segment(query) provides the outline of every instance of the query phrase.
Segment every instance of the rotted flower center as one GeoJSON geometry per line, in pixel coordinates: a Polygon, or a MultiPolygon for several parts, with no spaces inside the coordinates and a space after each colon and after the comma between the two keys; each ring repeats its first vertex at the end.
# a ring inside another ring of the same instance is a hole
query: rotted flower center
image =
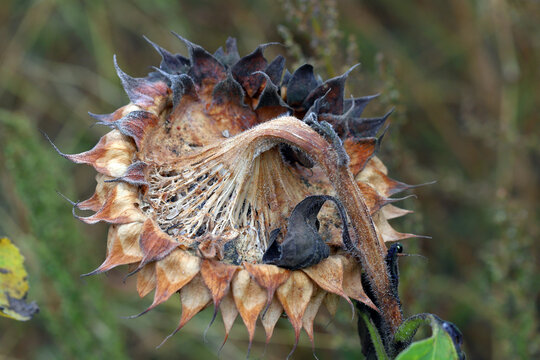
{"type": "MultiPolygon", "coordinates": [[[[203,150],[200,154],[178,164],[150,167],[146,176],[149,187],[147,192],[141,197],[142,209],[147,215],[155,218],[158,225],[163,231],[185,244],[192,247],[206,238],[210,238],[224,248],[224,260],[233,264],[242,261],[259,262],[268,246],[270,232],[284,224],[292,209],[308,192],[309,185],[288,165],[284,163],[275,144],[264,144],[255,151],[244,151],[238,156],[223,152],[221,146],[203,150]]],[[[228,145],[234,145],[234,140],[230,140],[228,145]]]]}

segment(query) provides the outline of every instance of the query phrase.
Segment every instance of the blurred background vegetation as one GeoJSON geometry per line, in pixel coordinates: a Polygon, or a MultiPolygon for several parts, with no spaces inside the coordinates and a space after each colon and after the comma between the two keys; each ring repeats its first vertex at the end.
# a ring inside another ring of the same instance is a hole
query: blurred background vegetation
{"type": "MultiPolygon", "coordinates": [[[[9,235],[25,255],[30,274],[30,299],[37,300],[42,312],[25,324],[0,318],[0,359],[121,359],[216,358],[223,334],[220,322],[211,326],[206,344],[201,335],[213,312],[207,308],[159,350],[154,348],[177,325],[181,305],[173,300],[140,318],[131,321],[120,317],[138,313],[151,302],[137,297],[133,278],[122,284],[123,269],[84,280],[78,276],[95,268],[104,257],[106,225],[86,226],[72,218],[69,204],[56,194],[56,189],[72,199],[86,199],[94,190],[94,169],[76,166],[56,154],[38,130],[45,131],[65,153],[86,151],[109,129],[96,126],[86,112],[107,113],[128,102],[111,64],[115,52],[125,72],[142,77],[151,65],[159,64],[159,55],[141,38],[143,34],[171,51],[187,54],[184,47],[169,33],[170,29],[214,52],[230,36],[237,37],[241,55],[251,52],[259,43],[277,41],[286,45],[289,69],[309,59],[326,79],[359,62],[363,65],[352,73],[347,87],[354,95],[383,94],[368,110],[368,115],[381,114],[391,106],[396,108],[380,154],[394,178],[413,184],[436,180],[436,184],[414,190],[418,198],[404,201],[415,213],[393,223],[398,230],[430,235],[434,238],[405,240],[405,251],[426,256],[401,258],[401,293],[406,315],[429,311],[455,323],[464,333],[465,349],[471,359],[523,359],[540,357],[539,313],[540,133],[540,2],[534,0],[372,1],[291,0],[275,2],[242,0],[208,1],[2,0],[0,10],[0,235],[9,235]]],[[[361,353],[347,306],[342,306],[335,320],[323,315],[318,319],[315,350],[320,359],[360,359],[361,353]]],[[[290,350],[294,339],[289,323],[281,321],[265,354],[264,333],[258,329],[251,358],[283,359],[290,350]]],[[[247,333],[239,320],[221,354],[224,359],[246,358],[247,333]]],[[[311,358],[311,347],[304,333],[294,358],[311,358]]],[[[267,50],[268,58],[285,50],[273,46],[267,50]]]]}

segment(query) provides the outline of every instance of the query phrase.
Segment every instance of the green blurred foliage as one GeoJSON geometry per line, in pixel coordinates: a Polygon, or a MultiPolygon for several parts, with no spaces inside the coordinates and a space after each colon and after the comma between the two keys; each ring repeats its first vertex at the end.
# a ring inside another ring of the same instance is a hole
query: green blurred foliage
{"type": "MultiPolygon", "coordinates": [[[[93,192],[93,169],[73,165],[55,153],[38,131],[45,131],[65,153],[88,150],[107,129],[97,127],[85,112],[108,113],[127,102],[111,63],[115,52],[124,71],[140,77],[160,58],[141,37],[142,33],[169,50],[186,51],[168,31],[174,31],[212,51],[222,45],[228,35],[237,37],[241,54],[246,54],[262,42],[280,41],[286,45],[289,66],[311,60],[323,76],[335,76],[359,61],[363,66],[351,74],[348,90],[356,96],[381,92],[380,100],[368,109],[368,115],[379,114],[390,107],[396,108],[380,155],[395,178],[414,184],[437,179],[437,184],[415,190],[419,198],[403,203],[416,212],[392,223],[401,231],[429,234],[433,239],[414,239],[404,242],[406,252],[425,255],[428,261],[418,257],[401,257],[401,293],[406,315],[429,311],[455,323],[463,331],[467,356],[476,359],[538,358],[540,354],[539,317],[540,298],[539,247],[534,245],[540,234],[540,129],[539,114],[540,48],[540,2],[531,0],[375,1],[292,0],[276,2],[239,0],[209,1],[4,0],[0,4],[0,234],[16,240],[27,260],[30,276],[30,299],[36,299],[42,312],[26,324],[0,320],[0,357],[11,359],[106,358],[117,359],[216,358],[223,334],[219,322],[211,327],[206,344],[201,335],[212,314],[210,309],[197,316],[162,348],[154,349],[175,326],[181,309],[174,299],[139,319],[126,320],[119,317],[139,313],[151,300],[137,298],[133,278],[122,284],[122,270],[84,280],[78,277],[96,267],[104,257],[106,226],[84,226],[71,217],[70,205],[54,192],[58,190],[72,199],[83,199],[93,192]]],[[[355,328],[345,305],[334,320],[321,313],[316,329],[315,350],[320,359],[361,359],[355,328]]],[[[293,334],[287,321],[282,321],[264,355],[268,359],[283,359],[293,344],[293,334]]],[[[247,333],[238,320],[220,356],[227,359],[246,357],[247,333]]],[[[294,358],[311,358],[311,346],[304,333],[294,358]]],[[[265,349],[263,332],[258,329],[251,355],[260,358],[265,349]]],[[[269,56],[283,50],[268,48],[269,56]]]]}

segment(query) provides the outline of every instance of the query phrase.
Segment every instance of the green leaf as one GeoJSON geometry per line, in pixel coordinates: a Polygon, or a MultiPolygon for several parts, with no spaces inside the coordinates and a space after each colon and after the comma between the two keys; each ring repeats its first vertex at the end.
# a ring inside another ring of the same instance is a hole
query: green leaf
{"type": "Polygon", "coordinates": [[[363,319],[367,326],[376,354],[378,360],[389,360],[385,350],[381,337],[368,315],[364,312],[359,312],[359,314],[363,319]]]}
{"type": "Polygon", "coordinates": [[[19,250],[8,238],[0,238],[0,316],[6,317],[21,321],[29,320],[39,309],[34,302],[28,304],[25,300],[28,291],[27,272],[23,265],[24,259],[19,250]]]}
{"type": "Polygon", "coordinates": [[[404,324],[408,327],[414,327],[418,328],[421,322],[426,323],[428,319],[432,329],[432,336],[426,339],[412,343],[402,352],[397,356],[396,360],[417,360],[440,359],[459,359],[454,342],[452,338],[447,331],[444,330],[442,326],[443,322],[431,314],[425,314],[422,319],[418,318],[412,319],[411,324],[404,324]]]}

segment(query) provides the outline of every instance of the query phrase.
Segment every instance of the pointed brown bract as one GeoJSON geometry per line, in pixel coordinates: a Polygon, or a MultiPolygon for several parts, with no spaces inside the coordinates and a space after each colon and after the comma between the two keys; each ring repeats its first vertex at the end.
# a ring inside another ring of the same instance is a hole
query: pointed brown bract
{"type": "MultiPolygon", "coordinates": [[[[123,181],[129,184],[134,185],[141,185],[148,186],[145,176],[145,171],[148,165],[141,161],[137,161],[129,166],[125,173],[120,177],[114,180],[117,181],[123,181]]],[[[113,182],[110,179],[109,182],[113,182]]]]}
{"type": "Polygon", "coordinates": [[[202,260],[201,271],[200,271],[204,282],[210,291],[212,295],[213,300],[216,311],[219,306],[222,299],[228,293],[231,281],[236,272],[240,268],[237,266],[231,265],[214,260],[202,260]]]}
{"type": "Polygon", "coordinates": [[[156,286],[156,263],[149,263],[142,268],[139,272],[137,278],[137,290],[140,297],[144,297],[153,290],[156,286]]]}
{"type": "Polygon", "coordinates": [[[132,157],[136,150],[135,146],[131,140],[126,136],[122,134],[117,130],[113,130],[102,137],[96,146],[91,150],[78,154],[71,155],[63,154],[68,159],[76,163],[80,163],[92,165],[99,173],[114,177],[119,177],[123,175],[132,161],[132,157]]]}
{"type": "Polygon", "coordinates": [[[326,293],[320,289],[316,288],[308,305],[306,309],[302,320],[302,324],[312,344],[312,347],[314,347],[313,326],[314,320],[325,297],[326,293]]]}
{"type": "Polygon", "coordinates": [[[212,236],[208,236],[203,240],[202,240],[198,246],[198,249],[202,257],[206,259],[213,259],[222,260],[224,255],[223,250],[224,244],[228,243],[228,239],[224,239],[223,237],[217,238],[212,236]]]}
{"type": "Polygon", "coordinates": [[[118,246],[118,249],[121,250],[121,254],[126,264],[136,262],[141,260],[143,255],[139,246],[138,241],[142,227],[142,223],[127,223],[129,224],[113,225],[109,228],[108,240],[119,245],[112,245],[112,247],[118,246]]]}
{"type": "Polygon", "coordinates": [[[377,157],[373,157],[367,163],[363,171],[358,174],[356,178],[357,180],[366,182],[374,187],[379,194],[384,197],[387,198],[411,187],[411,186],[401,182],[392,179],[387,176],[387,169],[377,157]]]}
{"type": "Polygon", "coordinates": [[[131,77],[121,70],[116,61],[116,56],[114,56],[114,63],[117,74],[121,81],[123,87],[131,102],[132,103],[140,107],[157,114],[162,111],[170,91],[166,83],[162,81],[155,81],[145,78],[133,78],[131,77]]]}
{"type": "Polygon", "coordinates": [[[385,217],[380,214],[374,214],[373,219],[374,223],[378,231],[381,235],[385,242],[399,241],[404,239],[416,237],[422,237],[414,234],[406,233],[401,233],[393,229],[385,217]]]}
{"type": "Polygon", "coordinates": [[[344,102],[344,88],[346,79],[351,71],[358,66],[358,64],[353,66],[346,72],[342,75],[328,80],[313,90],[311,92],[304,101],[307,108],[309,106],[318,99],[324,98],[324,102],[320,109],[320,113],[327,113],[342,114],[344,102]]]}
{"type": "Polygon", "coordinates": [[[208,305],[211,301],[211,294],[204,284],[201,276],[197,276],[179,292],[182,304],[182,315],[178,326],[175,332],[179,331],[189,320],[208,305]]]}
{"type": "Polygon", "coordinates": [[[331,293],[327,293],[323,301],[325,306],[332,317],[334,317],[337,311],[337,307],[339,300],[339,296],[335,294],[331,293]]]}
{"type": "Polygon", "coordinates": [[[369,160],[374,154],[376,150],[377,146],[377,138],[363,138],[357,139],[349,137],[342,143],[345,149],[350,158],[349,167],[353,175],[357,174],[364,168],[366,164],[369,160]]]}
{"type": "Polygon", "coordinates": [[[222,80],[226,75],[225,67],[213,56],[199,45],[193,43],[173,32],[173,34],[185,43],[189,51],[191,63],[191,67],[189,71],[189,74],[197,83],[202,85],[205,82],[212,84],[214,84],[222,80]]]}
{"type": "Polygon", "coordinates": [[[261,91],[264,86],[265,79],[263,75],[259,74],[253,74],[266,68],[267,62],[262,53],[265,47],[264,45],[261,45],[250,54],[241,59],[233,66],[231,70],[234,76],[244,88],[248,96],[252,97],[260,91],[261,91]]]}
{"type": "Polygon", "coordinates": [[[388,203],[388,199],[383,197],[370,185],[361,181],[358,181],[357,184],[364,197],[366,204],[370,211],[372,215],[381,209],[385,205],[388,203]]]}
{"type": "Polygon", "coordinates": [[[277,322],[283,313],[283,307],[279,301],[276,296],[273,296],[269,306],[267,308],[261,315],[261,321],[265,330],[266,336],[266,344],[270,341],[275,326],[277,322]]]}
{"type": "Polygon", "coordinates": [[[139,262],[142,258],[142,253],[138,244],[138,240],[141,232],[142,224],[140,223],[129,223],[131,224],[113,225],[109,228],[107,248],[107,255],[105,260],[96,270],[84,275],[92,275],[108,271],[117,266],[139,262]]]}
{"type": "Polygon", "coordinates": [[[225,329],[225,337],[223,343],[224,345],[227,340],[230,331],[238,314],[238,310],[234,301],[233,296],[230,290],[222,299],[220,303],[219,307],[221,311],[223,321],[225,329]]]}
{"type": "Polygon", "coordinates": [[[255,264],[246,263],[244,263],[244,267],[257,282],[259,285],[267,290],[267,309],[274,297],[275,290],[284,283],[289,277],[291,273],[290,271],[273,265],[255,264]]]}
{"type": "Polygon", "coordinates": [[[86,217],[77,217],[82,221],[88,224],[94,224],[101,221],[113,224],[124,224],[134,222],[142,222],[146,219],[144,215],[138,208],[139,202],[137,189],[128,184],[122,183],[118,183],[110,191],[103,206],[93,215],[86,217]]]}
{"type": "Polygon", "coordinates": [[[339,295],[352,305],[352,303],[344,291],[342,283],[343,279],[343,265],[338,256],[332,256],[313,266],[303,269],[303,272],[307,274],[318,286],[327,291],[339,295]]]}
{"type": "Polygon", "coordinates": [[[277,291],[277,295],[292,325],[295,332],[295,341],[298,342],[299,337],[302,326],[302,318],[310,300],[314,289],[313,283],[309,279],[307,275],[300,271],[294,271],[289,278],[277,291]]]}
{"type": "Polygon", "coordinates": [[[358,263],[355,259],[348,257],[343,256],[339,256],[343,266],[343,289],[346,295],[351,298],[361,302],[377,311],[378,309],[364,291],[363,288],[361,278],[361,269],[358,263]]]}
{"type": "Polygon", "coordinates": [[[139,271],[143,266],[152,261],[160,260],[166,257],[173,250],[180,245],[180,244],[172,240],[172,238],[163,232],[161,230],[151,219],[147,219],[144,223],[139,241],[140,247],[143,253],[143,258],[138,268],[139,271]]]}
{"type": "Polygon", "coordinates": [[[384,217],[388,220],[396,218],[412,213],[413,211],[405,209],[400,208],[390,204],[385,206],[382,209],[382,213],[384,217]]]}
{"type": "Polygon", "coordinates": [[[194,256],[183,250],[179,249],[175,249],[167,256],[161,260],[156,262],[156,275],[157,285],[153,303],[150,308],[153,308],[165,301],[177,291],[183,287],[188,283],[199,273],[201,260],[199,257],[194,256]]]}
{"type": "Polygon", "coordinates": [[[159,120],[155,114],[145,111],[133,111],[128,114],[114,123],[114,126],[123,134],[132,138],[135,142],[138,149],[141,149],[142,141],[145,136],[147,131],[158,124],[159,120]]]}
{"type": "Polygon", "coordinates": [[[252,278],[247,270],[241,269],[232,282],[233,297],[237,308],[248,331],[250,345],[254,335],[257,318],[267,302],[267,294],[265,290],[258,285],[256,281],[252,278]]]}
{"type": "Polygon", "coordinates": [[[108,114],[96,114],[89,112],[88,113],[91,117],[95,119],[99,123],[106,124],[111,123],[121,118],[130,111],[131,108],[138,108],[137,106],[130,103],[130,104],[121,107],[116,110],[112,113],[108,114]]]}
{"type": "Polygon", "coordinates": [[[112,178],[102,174],[96,174],[96,181],[97,183],[95,193],[88,199],[84,201],[77,203],[77,208],[81,210],[90,210],[96,212],[100,210],[103,206],[107,199],[111,190],[117,185],[113,183],[106,180],[112,180],[112,178]]]}
{"type": "Polygon", "coordinates": [[[226,79],[217,84],[212,93],[212,100],[206,110],[218,124],[222,124],[223,131],[227,130],[230,136],[236,135],[236,125],[240,125],[245,129],[253,126],[259,122],[251,109],[245,104],[244,91],[238,82],[229,75],[226,79]],[[231,119],[234,119],[235,126],[231,126],[231,119]]]}

